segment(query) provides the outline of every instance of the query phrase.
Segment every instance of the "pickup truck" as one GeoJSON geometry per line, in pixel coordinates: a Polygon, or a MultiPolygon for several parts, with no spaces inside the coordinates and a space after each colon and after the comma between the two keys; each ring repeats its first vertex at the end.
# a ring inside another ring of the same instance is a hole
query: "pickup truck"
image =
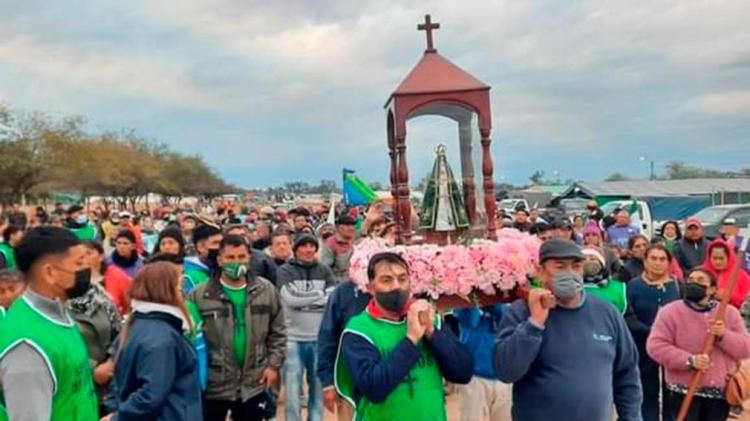
{"type": "Polygon", "coordinates": [[[530,210],[530,205],[526,199],[503,199],[498,204],[498,209],[503,209],[506,213],[511,214],[515,213],[518,210],[523,209],[530,210]]]}
{"type": "Polygon", "coordinates": [[[623,209],[630,210],[633,206],[634,201],[638,211],[632,216],[634,220],[637,220],[642,233],[651,237],[658,234],[662,223],[669,220],[681,221],[695,214],[705,208],[711,206],[711,196],[663,196],[661,197],[645,197],[634,199],[626,199],[609,202],[601,207],[605,215],[611,214],[614,209],[619,207],[623,209]]]}

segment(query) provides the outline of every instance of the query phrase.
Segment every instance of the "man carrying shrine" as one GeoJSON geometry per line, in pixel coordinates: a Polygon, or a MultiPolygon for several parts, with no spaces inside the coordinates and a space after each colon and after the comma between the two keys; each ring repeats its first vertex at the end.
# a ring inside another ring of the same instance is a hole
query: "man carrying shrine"
{"type": "Polygon", "coordinates": [[[514,420],[533,421],[560,420],[611,420],[615,409],[620,421],[640,421],[643,396],[638,368],[638,352],[622,316],[614,306],[586,292],[584,288],[583,252],[572,242],[562,239],[552,239],[541,245],[537,275],[544,287],[530,290],[528,300],[517,300],[502,317],[494,350],[494,365],[496,374],[501,381],[513,384],[512,416],[514,420]]]}
{"type": "Polygon", "coordinates": [[[446,420],[443,378],[452,383],[467,384],[471,379],[474,364],[472,355],[435,316],[435,308],[425,300],[411,300],[409,266],[400,255],[385,252],[373,256],[368,265],[368,291],[373,297],[365,311],[354,317],[348,322],[342,336],[335,374],[335,385],[340,394],[355,407],[355,419],[377,420],[414,419],[446,420]]]}

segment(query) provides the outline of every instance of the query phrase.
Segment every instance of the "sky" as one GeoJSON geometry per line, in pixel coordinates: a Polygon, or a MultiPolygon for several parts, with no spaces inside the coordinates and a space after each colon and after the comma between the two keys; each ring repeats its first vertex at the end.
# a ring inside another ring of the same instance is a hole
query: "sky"
{"type": "MultiPolygon", "coordinates": [[[[425,36],[415,28],[427,12],[442,26],[435,34],[435,47],[444,56],[490,86],[493,124],[492,145],[496,180],[524,183],[535,170],[545,171],[549,178],[600,180],[615,172],[646,178],[650,160],[659,172],[672,159],[714,168],[735,169],[748,165],[750,150],[750,2],[743,0],[644,1],[474,0],[390,1],[368,0],[194,0],[164,1],[142,0],[2,0],[0,18],[0,102],[21,110],[40,110],[54,117],[82,115],[92,132],[128,128],[182,152],[201,155],[228,180],[242,187],[262,187],[295,180],[341,179],[341,168],[355,169],[365,180],[387,182],[389,172],[383,104],[424,52],[425,36]]],[[[445,142],[455,172],[458,144],[456,123],[428,115],[408,123],[407,153],[412,179],[416,182],[431,169],[435,146],[445,142]]]]}

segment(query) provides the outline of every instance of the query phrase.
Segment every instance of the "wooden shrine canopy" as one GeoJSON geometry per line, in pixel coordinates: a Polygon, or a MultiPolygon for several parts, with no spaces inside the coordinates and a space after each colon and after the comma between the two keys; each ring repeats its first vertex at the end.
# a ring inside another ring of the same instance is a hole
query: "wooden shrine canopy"
{"type": "Polygon", "coordinates": [[[482,151],[482,183],[483,209],[486,216],[486,228],[489,236],[493,237],[495,233],[495,202],[492,160],[490,150],[491,113],[489,87],[438,53],[434,46],[432,31],[440,27],[438,23],[433,23],[428,13],[423,24],[418,25],[417,29],[426,32],[427,46],[421,59],[391,95],[385,106],[387,114],[387,136],[391,166],[390,171],[391,193],[395,199],[394,214],[398,226],[397,235],[400,243],[410,243],[412,235],[409,174],[406,156],[406,126],[409,119],[425,115],[439,115],[456,121],[459,126],[463,194],[471,226],[476,227],[479,222],[472,156],[472,136],[471,123],[473,115],[477,114],[482,151]]]}

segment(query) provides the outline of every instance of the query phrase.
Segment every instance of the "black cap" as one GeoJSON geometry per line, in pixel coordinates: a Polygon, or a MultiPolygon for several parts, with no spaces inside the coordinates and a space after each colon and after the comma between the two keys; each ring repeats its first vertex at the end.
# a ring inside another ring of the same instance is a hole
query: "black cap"
{"type": "Polygon", "coordinates": [[[306,244],[314,244],[317,250],[319,246],[318,240],[313,235],[307,234],[301,234],[296,237],[294,241],[293,248],[293,252],[296,252],[299,247],[306,244]]]}
{"type": "Polygon", "coordinates": [[[544,263],[546,260],[553,259],[572,259],[578,261],[584,260],[584,257],[582,251],[576,244],[571,241],[562,239],[554,238],[543,243],[539,252],[539,257],[540,263],[544,263]]]}
{"type": "Polygon", "coordinates": [[[77,204],[70,206],[67,210],[67,214],[74,214],[72,213],[83,211],[84,209],[81,205],[77,204]]]}
{"type": "Polygon", "coordinates": [[[222,233],[220,229],[214,225],[202,224],[196,227],[193,232],[192,236],[192,240],[195,245],[200,241],[204,240],[212,236],[217,235],[222,233]]]}

